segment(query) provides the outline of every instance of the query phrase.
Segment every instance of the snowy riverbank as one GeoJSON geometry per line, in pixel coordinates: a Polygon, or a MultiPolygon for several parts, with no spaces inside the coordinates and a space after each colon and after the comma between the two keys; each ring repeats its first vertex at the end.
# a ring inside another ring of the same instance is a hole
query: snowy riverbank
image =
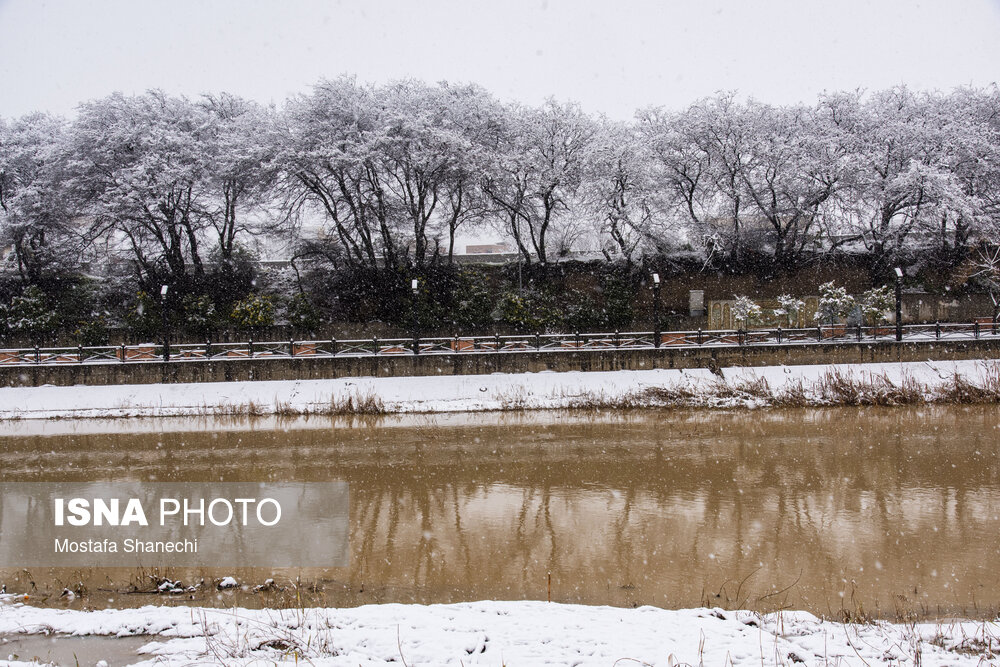
{"type": "Polygon", "coordinates": [[[509,374],[382,378],[367,377],[318,380],[180,384],[0,388],[0,419],[21,419],[170,416],[174,415],[407,413],[603,407],[616,408],[674,406],[715,407],[814,406],[829,405],[996,401],[1000,396],[1000,360],[725,368],[715,373],[707,369],[509,374]]]}
{"type": "MultiPolygon", "coordinates": [[[[754,613],[704,609],[670,610],[648,607],[629,609],[536,602],[481,602],[445,605],[372,605],[347,609],[235,610],[149,606],[132,610],[80,611],[44,609],[22,605],[11,596],[0,607],[0,637],[7,635],[11,648],[22,633],[45,633],[61,635],[146,636],[135,664],[152,665],[226,664],[396,665],[657,665],[754,666],[767,665],[978,665],[993,658],[992,649],[1000,644],[1000,624],[989,622],[959,622],[906,624],[886,623],[846,624],[821,620],[805,612],[786,612],[761,616],[754,613]]],[[[9,656],[0,639],[0,653],[9,656]]]]}

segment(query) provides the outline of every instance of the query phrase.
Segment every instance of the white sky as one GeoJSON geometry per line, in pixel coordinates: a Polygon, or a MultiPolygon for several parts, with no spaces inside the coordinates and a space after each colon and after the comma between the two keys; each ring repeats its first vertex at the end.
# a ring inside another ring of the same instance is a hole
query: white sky
{"type": "Polygon", "coordinates": [[[402,77],[480,83],[501,98],[537,103],[549,95],[579,101],[586,109],[628,119],[636,108],[653,104],[678,108],[718,90],[729,89],[773,103],[812,101],[820,90],[887,87],[901,82],[919,88],[949,89],[962,84],[985,85],[1000,79],[1000,0],[881,1],[743,0],[605,0],[493,1],[461,0],[327,1],[179,0],[0,0],[0,116],[11,117],[39,109],[69,115],[77,103],[118,90],[137,93],[153,87],[190,95],[224,90],[279,105],[288,95],[305,91],[320,78],[353,72],[363,81],[384,81],[402,77]]]}

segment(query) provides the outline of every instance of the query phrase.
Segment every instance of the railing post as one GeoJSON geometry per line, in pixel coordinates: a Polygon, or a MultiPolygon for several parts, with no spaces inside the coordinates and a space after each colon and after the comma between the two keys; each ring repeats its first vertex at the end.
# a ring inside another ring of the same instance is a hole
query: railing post
{"type": "Polygon", "coordinates": [[[616,349],[621,347],[620,340],[620,331],[616,329],[614,333],[614,345],[616,349]]]}
{"type": "Polygon", "coordinates": [[[579,332],[580,331],[575,331],[574,338],[575,336],[575,346],[577,349],[581,348],[582,343],[581,336],[579,332]]]}
{"type": "Polygon", "coordinates": [[[332,356],[336,356],[337,352],[337,347],[338,343],[336,338],[334,337],[335,338],[331,338],[331,354],[332,356]]]}
{"type": "Polygon", "coordinates": [[[540,351],[541,348],[540,333],[536,331],[535,336],[535,341],[536,351],[540,351]]]}
{"type": "Polygon", "coordinates": [[[205,344],[205,358],[207,359],[211,359],[211,341],[206,339],[205,344]]]}
{"type": "Polygon", "coordinates": [[[862,325],[859,323],[857,326],[857,341],[860,342],[862,341],[862,325]]]}
{"type": "Polygon", "coordinates": [[[940,339],[941,337],[941,326],[939,321],[938,320],[935,324],[935,333],[936,339],[940,339]]]}
{"type": "Polygon", "coordinates": [[[499,353],[500,351],[500,334],[497,332],[494,337],[495,343],[495,352],[499,353]]]}
{"type": "Polygon", "coordinates": [[[978,321],[974,322],[974,337],[975,339],[979,339],[980,335],[980,326],[978,321]]]}
{"type": "Polygon", "coordinates": [[[126,344],[122,343],[120,347],[121,355],[121,363],[125,363],[127,358],[126,351],[126,344]]]}
{"type": "Polygon", "coordinates": [[[453,346],[453,352],[457,354],[460,350],[460,339],[459,334],[455,333],[453,337],[454,341],[453,346]]]}
{"type": "Polygon", "coordinates": [[[83,354],[83,346],[80,344],[78,344],[78,362],[82,363],[84,359],[83,354]]]}
{"type": "Polygon", "coordinates": [[[699,327],[697,334],[697,339],[698,345],[702,345],[703,343],[703,333],[702,328],[699,327]]]}
{"type": "Polygon", "coordinates": [[[379,345],[377,336],[372,338],[373,346],[373,354],[377,356],[379,353],[379,345]]]}
{"type": "Polygon", "coordinates": [[[741,328],[737,330],[737,341],[739,346],[743,346],[744,342],[744,332],[742,328],[741,328]]]}
{"type": "Polygon", "coordinates": [[[36,345],[34,348],[35,363],[39,365],[41,360],[40,357],[40,350],[39,346],[36,345]]]}
{"type": "Polygon", "coordinates": [[[294,339],[290,339],[288,344],[289,346],[289,356],[294,358],[295,354],[294,343],[294,339]]]}
{"type": "Polygon", "coordinates": [[[254,345],[253,340],[251,337],[248,342],[248,357],[253,359],[254,355],[254,345]]]}
{"type": "Polygon", "coordinates": [[[780,325],[779,325],[777,329],[777,343],[780,344],[782,343],[782,329],[780,325]]]}
{"type": "Polygon", "coordinates": [[[816,330],[817,337],[817,341],[822,341],[822,334],[821,325],[817,325],[816,330]]]}

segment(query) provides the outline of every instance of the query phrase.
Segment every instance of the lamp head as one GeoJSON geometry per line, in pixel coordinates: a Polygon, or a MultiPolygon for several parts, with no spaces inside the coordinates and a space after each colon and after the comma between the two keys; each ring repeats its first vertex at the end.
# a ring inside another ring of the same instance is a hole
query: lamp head
{"type": "Polygon", "coordinates": [[[414,292],[418,290],[418,279],[414,278],[411,282],[411,288],[414,292]]]}
{"type": "Polygon", "coordinates": [[[164,284],[161,288],[160,293],[161,298],[166,298],[169,289],[168,285],[164,284]]]}
{"type": "Polygon", "coordinates": [[[901,268],[895,266],[894,270],[898,280],[903,278],[903,272],[901,268]]]}
{"type": "Polygon", "coordinates": [[[658,273],[653,273],[652,275],[653,281],[655,285],[659,285],[660,283],[660,277],[658,273]]]}

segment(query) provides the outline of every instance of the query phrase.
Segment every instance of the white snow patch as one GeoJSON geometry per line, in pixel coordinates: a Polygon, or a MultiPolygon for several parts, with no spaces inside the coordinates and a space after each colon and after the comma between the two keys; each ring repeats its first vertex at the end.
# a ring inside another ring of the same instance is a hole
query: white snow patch
{"type": "Polygon", "coordinates": [[[989,645],[997,646],[1000,626],[992,622],[959,622],[910,624],[876,623],[856,625],[822,620],[806,612],[785,612],[761,616],[751,612],[714,609],[667,610],[650,607],[631,609],[536,602],[480,602],[444,605],[374,605],[343,609],[266,610],[151,607],[128,610],[81,611],[42,609],[8,601],[0,606],[0,634],[46,632],[69,635],[152,636],[140,651],[146,658],[136,664],[153,665],[303,663],[322,666],[392,665],[665,665],[859,665],[978,665],[991,658],[989,645]]]}

